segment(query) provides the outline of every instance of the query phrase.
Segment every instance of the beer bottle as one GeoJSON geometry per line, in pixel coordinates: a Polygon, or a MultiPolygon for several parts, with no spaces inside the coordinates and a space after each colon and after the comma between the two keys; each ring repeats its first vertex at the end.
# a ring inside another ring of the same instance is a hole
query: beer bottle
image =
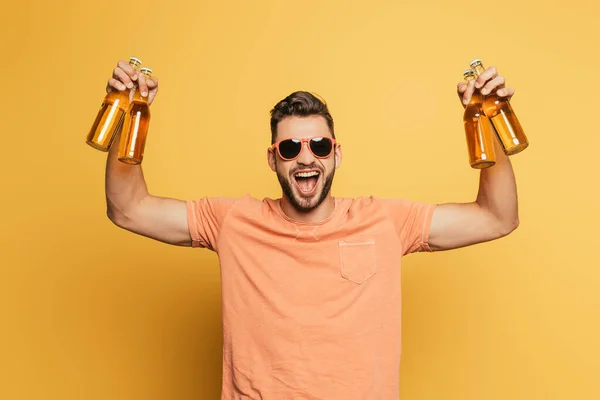
{"type": "MultiPolygon", "coordinates": [[[[483,110],[486,116],[490,119],[505,153],[510,156],[519,153],[528,147],[529,143],[521,126],[508,100],[500,97],[497,94],[493,93],[483,97],[483,110]]],[[[485,71],[481,60],[477,59],[472,61],[470,65],[474,72],[478,76],[485,71]]]]}
{"type": "MultiPolygon", "coordinates": [[[[118,159],[125,163],[134,165],[141,164],[143,158],[145,145],[150,119],[150,111],[148,103],[148,98],[142,96],[139,89],[136,85],[133,99],[126,113],[121,136],[118,159]]],[[[152,70],[149,68],[141,68],[140,72],[145,75],[148,80],[151,76],[152,70]]]]}
{"type": "MultiPolygon", "coordinates": [[[[483,97],[479,90],[475,90],[470,101],[465,108],[463,118],[470,164],[472,168],[481,169],[489,167],[494,165],[496,161],[496,155],[494,145],[494,138],[495,134],[492,126],[489,120],[482,111],[483,101],[483,97]]],[[[464,78],[467,83],[475,79],[475,73],[471,70],[466,70],[463,74],[464,78]]]]}
{"type": "MultiPolygon", "coordinates": [[[[106,95],[95,120],[87,136],[86,143],[95,148],[102,151],[108,151],[116,135],[121,129],[124,115],[129,105],[130,89],[126,89],[121,91],[111,87],[111,91],[106,95]]],[[[132,56],[129,61],[130,66],[139,71],[142,61],[132,56]]]]}

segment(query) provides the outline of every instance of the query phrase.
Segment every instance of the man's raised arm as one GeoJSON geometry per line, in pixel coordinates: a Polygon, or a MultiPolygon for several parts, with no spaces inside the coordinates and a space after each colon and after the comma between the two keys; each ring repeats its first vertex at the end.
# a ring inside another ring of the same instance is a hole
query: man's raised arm
{"type": "MultiPolygon", "coordinates": [[[[156,197],[148,193],[141,166],[137,165],[129,165],[118,161],[118,151],[119,137],[116,137],[108,154],[105,185],[107,208],[107,214],[110,220],[118,226],[135,233],[174,245],[190,246],[192,242],[188,227],[186,205],[184,201],[167,198],[156,197]]],[[[133,82],[137,79],[141,95],[147,95],[150,104],[158,92],[158,80],[154,77],[147,80],[144,75],[137,72],[123,60],[119,62],[107,84],[107,90],[123,90],[132,86],[133,82]]]]}
{"type": "MultiPolygon", "coordinates": [[[[474,202],[461,204],[451,203],[437,206],[432,217],[429,244],[433,251],[447,250],[471,245],[496,239],[507,235],[517,228],[519,223],[517,190],[515,178],[511,164],[497,140],[494,140],[497,160],[494,166],[481,170],[478,195],[474,202]]],[[[458,84],[458,93],[464,105],[468,103],[473,92],[476,88],[487,89],[487,93],[496,92],[499,96],[509,98],[514,94],[514,89],[504,87],[504,77],[499,75],[494,67],[490,67],[480,75],[477,81],[473,80],[469,84],[463,83],[458,84]]]]}

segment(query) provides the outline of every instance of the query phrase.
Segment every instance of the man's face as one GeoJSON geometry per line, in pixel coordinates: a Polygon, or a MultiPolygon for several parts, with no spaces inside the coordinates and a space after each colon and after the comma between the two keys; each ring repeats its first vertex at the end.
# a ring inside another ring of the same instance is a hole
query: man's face
{"type": "MultiPolygon", "coordinates": [[[[282,190],[297,211],[307,212],[315,208],[323,202],[330,192],[335,170],[341,161],[341,150],[339,146],[326,158],[318,158],[314,156],[308,147],[308,143],[303,143],[301,153],[295,160],[287,161],[281,158],[275,149],[270,149],[268,154],[270,166],[277,174],[282,190]]],[[[277,130],[277,141],[288,139],[299,139],[317,137],[332,137],[324,117],[320,116],[310,116],[308,117],[288,117],[279,122],[277,130]]]]}

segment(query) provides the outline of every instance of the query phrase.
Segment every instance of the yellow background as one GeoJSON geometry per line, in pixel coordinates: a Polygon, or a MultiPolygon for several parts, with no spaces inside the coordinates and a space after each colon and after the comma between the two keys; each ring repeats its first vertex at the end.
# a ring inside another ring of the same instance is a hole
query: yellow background
{"type": "Polygon", "coordinates": [[[105,156],[83,142],[104,94],[104,86],[117,60],[136,55],[160,77],[160,93],[155,103],[143,168],[152,194],[187,199],[216,195],[279,196],[279,186],[265,159],[270,135],[267,114],[276,102],[294,90],[315,91],[328,100],[346,156],[333,186],[336,196],[379,195],[431,202],[472,201],[476,193],[478,173],[468,166],[461,107],[454,88],[471,59],[481,57],[486,65],[496,65],[517,93],[512,102],[532,144],[529,149],[513,158],[519,187],[521,228],[505,239],[455,251],[406,257],[403,266],[403,346],[400,393],[403,400],[456,399],[600,399],[599,367],[600,265],[597,240],[600,217],[597,174],[599,89],[598,54],[600,4],[592,0],[475,2],[413,1],[235,1],[103,2],[23,0],[2,5],[0,97],[1,172],[0,391],[1,399],[84,399],[89,400],[218,399],[220,391],[221,346],[219,270],[216,256],[208,251],[172,247],[119,230],[106,219],[103,182],[105,156]]]}

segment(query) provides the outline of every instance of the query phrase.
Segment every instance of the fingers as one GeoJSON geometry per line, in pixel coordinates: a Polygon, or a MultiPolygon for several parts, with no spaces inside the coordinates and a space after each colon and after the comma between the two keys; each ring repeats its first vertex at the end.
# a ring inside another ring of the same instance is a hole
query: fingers
{"type": "Polygon", "coordinates": [[[472,96],[475,90],[480,89],[481,95],[487,95],[495,92],[500,97],[511,99],[515,92],[515,89],[505,87],[505,78],[499,74],[495,67],[490,67],[480,74],[476,80],[470,80],[469,83],[462,81],[457,84],[457,93],[463,104],[466,105],[470,102],[472,96]]]}
{"type": "Polygon", "coordinates": [[[463,97],[465,92],[467,89],[467,83],[463,81],[462,81],[457,84],[457,94],[461,102],[464,106],[463,100],[463,97]]]}
{"type": "Polygon", "coordinates": [[[150,91],[151,91],[158,86],[158,80],[156,77],[152,77],[148,79],[147,78],[146,83],[147,85],[150,91]]]}
{"type": "Polygon", "coordinates": [[[133,84],[131,79],[127,73],[117,66],[113,71],[113,78],[118,80],[124,84],[127,88],[132,88],[133,84]]]}
{"type": "Polygon", "coordinates": [[[110,92],[115,90],[120,91],[125,90],[126,86],[120,81],[119,80],[114,78],[110,78],[108,81],[107,88],[107,92],[110,92]]]}
{"type": "MultiPolygon", "coordinates": [[[[497,75],[497,70],[493,67],[492,67],[482,73],[479,78],[483,76],[483,79],[486,79],[484,86],[481,88],[481,92],[484,96],[495,92],[498,96],[503,97],[509,98],[513,96],[516,91],[512,88],[505,88],[505,78],[501,75],[497,75]]],[[[478,84],[480,81],[478,78],[478,84]]]]}
{"type": "Polygon", "coordinates": [[[111,77],[107,84],[107,92],[110,92],[116,89],[121,91],[127,88],[131,89],[133,86],[133,81],[137,80],[138,72],[130,66],[126,61],[120,60],[117,65],[113,71],[112,79],[111,77]]]}
{"type": "Polygon", "coordinates": [[[476,81],[475,87],[478,89],[483,87],[487,81],[492,79],[496,77],[497,75],[497,71],[495,67],[489,67],[489,68],[484,71],[484,72],[480,74],[476,81]]]}
{"type": "Polygon", "coordinates": [[[476,81],[472,80],[467,83],[463,83],[464,90],[461,97],[462,97],[462,101],[464,105],[468,104],[470,101],[473,94],[475,90],[475,82],[476,81]]]}
{"type": "Polygon", "coordinates": [[[138,73],[134,68],[129,65],[129,63],[123,60],[120,60],[117,65],[117,68],[121,69],[123,71],[128,75],[130,79],[134,81],[137,80],[139,74],[138,73]]]}
{"type": "MultiPolygon", "coordinates": [[[[116,90],[123,90],[134,87],[134,81],[137,81],[139,93],[140,93],[142,97],[148,97],[148,102],[151,103],[156,96],[158,91],[158,79],[155,77],[147,78],[144,74],[140,73],[132,67],[125,61],[122,60],[117,63],[117,67],[113,71],[113,76],[108,81],[106,90],[109,92],[116,90]]],[[[130,94],[130,100],[132,99],[133,91],[130,94]]]]}
{"type": "Polygon", "coordinates": [[[158,92],[158,78],[154,77],[153,77],[147,80],[147,84],[149,89],[148,102],[151,105],[158,92]]]}
{"type": "Polygon", "coordinates": [[[504,98],[509,98],[509,99],[514,95],[515,91],[515,89],[511,88],[503,88],[497,91],[497,95],[504,98]]]}
{"type": "Polygon", "coordinates": [[[498,90],[504,88],[505,80],[503,76],[496,76],[496,77],[487,82],[483,88],[481,90],[482,95],[486,95],[493,92],[493,91],[498,90]]]}
{"type": "Polygon", "coordinates": [[[508,98],[512,97],[516,91],[512,88],[505,88],[505,79],[503,75],[498,75],[498,70],[494,67],[489,67],[477,79],[475,87],[477,88],[481,88],[481,92],[484,96],[495,92],[498,96],[508,98]]]}
{"type": "Polygon", "coordinates": [[[138,79],[138,89],[143,98],[144,97],[148,96],[148,83],[147,85],[148,80],[144,74],[139,74],[138,79]]]}

